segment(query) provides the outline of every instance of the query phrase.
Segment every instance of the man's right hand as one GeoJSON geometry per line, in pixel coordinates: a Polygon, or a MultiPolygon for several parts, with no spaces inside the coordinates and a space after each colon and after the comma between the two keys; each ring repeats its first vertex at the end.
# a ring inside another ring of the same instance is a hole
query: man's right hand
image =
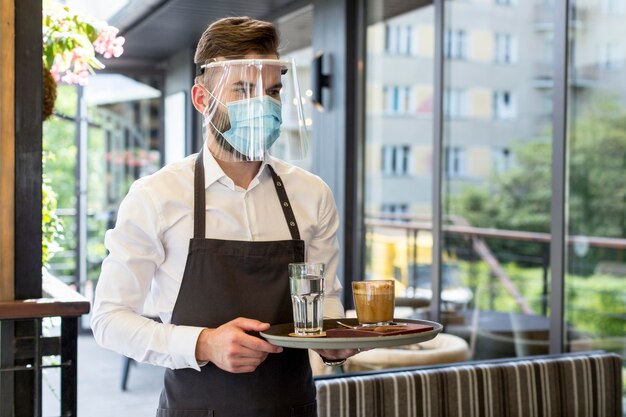
{"type": "Polygon", "coordinates": [[[221,369],[234,373],[240,373],[253,372],[266,358],[269,353],[282,353],[282,348],[271,344],[260,338],[247,334],[246,331],[262,332],[268,329],[271,325],[256,320],[239,317],[214,329],[204,329],[199,335],[196,346],[196,359],[200,362],[211,362],[221,369]]]}

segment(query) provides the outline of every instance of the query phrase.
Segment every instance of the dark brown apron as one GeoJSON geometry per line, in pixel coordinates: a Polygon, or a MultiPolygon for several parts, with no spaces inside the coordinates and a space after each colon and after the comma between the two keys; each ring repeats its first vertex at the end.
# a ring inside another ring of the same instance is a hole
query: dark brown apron
{"type": "MultiPolygon", "coordinates": [[[[194,175],[194,236],[191,240],[181,287],[172,314],[171,324],[215,328],[238,317],[246,317],[273,324],[293,321],[289,288],[287,263],[304,261],[304,242],[300,237],[296,221],[281,180],[268,164],[277,193],[293,240],[253,242],[205,239],[205,192],[203,160],[201,151],[196,159],[194,175]]],[[[285,348],[281,354],[272,354],[251,373],[229,373],[210,363],[201,368],[201,372],[191,369],[166,369],[157,417],[237,417],[279,417],[286,416],[316,417],[315,388],[306,350],[285,348]]]]}

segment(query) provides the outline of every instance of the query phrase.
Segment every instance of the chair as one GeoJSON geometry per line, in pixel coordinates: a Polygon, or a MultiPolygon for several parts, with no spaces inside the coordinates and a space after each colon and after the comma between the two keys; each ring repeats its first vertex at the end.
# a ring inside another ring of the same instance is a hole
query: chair
{"type": "Polygon", "coordinates": [[[467,342],[460,337],[449,334],[442,333],[433,339],[428,341],[397,348],[378,348],[363,352],[348,359],[344,365],[345,372],[355,372],[393,368],[439,364],[444,364],[465,361],[469,359],[469,347],[467,342]]]}

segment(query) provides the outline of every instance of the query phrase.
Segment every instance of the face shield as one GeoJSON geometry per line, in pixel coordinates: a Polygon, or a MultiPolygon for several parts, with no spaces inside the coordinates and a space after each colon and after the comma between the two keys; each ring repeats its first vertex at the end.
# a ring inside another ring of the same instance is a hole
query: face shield
{"type": "Polygon", "coordinates": [[[249,59],[215,60],[208,62],[201,66],[204,72],[201,78],[207,99],[203,117],[203,137],[209,149],[217,159],[231,162],[264,160],[268,152],[282,159],[293,160],[304,159],[308,150],[308,135],[306,129],[294,60],[262,59],[249,59]]]}

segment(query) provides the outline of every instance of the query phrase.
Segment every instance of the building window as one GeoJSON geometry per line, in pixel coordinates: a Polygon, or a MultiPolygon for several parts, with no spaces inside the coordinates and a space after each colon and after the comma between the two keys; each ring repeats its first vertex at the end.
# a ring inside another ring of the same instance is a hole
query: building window
{"type": "Polygon", "coordinates": [[[408,209],[409,205],[406,203],[386,203],[381,205],[381,212],[383,215],[402,214],[408,214],[408,209]]]}
{"type": "Polygon", "coordinates": [[[511,152],[509,148],[497,148],[492,150],[493,166],[496,172],[501,173],[508,171],[511,167],[511,152]]]}
{"type": "Polygon", "coordinates": [[[445,149],[445,173],[448,178],[460,177],[466,175],[466,154],[465,149],[458,147],[450,147],[445,149]]]}
{"type": "Polygon", "coordinates": [[[516,107],[513,93],[506,91],[497,91],[493,93],[493,113],[495,119],[512,119],[516,117],[516,107]]]}
{"type": "Polygon", "coordinates": [[[465,90],[447,88],[444,93],[444,113],[447,117],[452,118],[463,118],[468,116],[467,94],[465,90]]]}
{"type": "Polygon", "coordinates": [[[604,14],[613,15],[623,15],[626,8],[625,6],[626,0],[601,0],[601,9],[604,14]]]}
{"type": "Polygon", "coordinates": [[[409,86],[385,86],[383,90],[385,107],[384,109],[386,114],[407,114],[414,113],[415,103],[415,99],[413,89],[409,86]]]}
{"type": "Polygon", "coordinates": [[[456,59],[463,60],[467,58],[467,35],[466,31],[462,30],[453,30],[449,29],[445,31],[444,48],[444,54],[447,59],[456,59]]]}
{"type": "Polygon", "coordinates": [[[411,147],[408,145],[385,145],[382,149],[382,161],[381,170],[384,175],[395,176],[406,176],[410,175],[411,159],[411,147]]]}
{"type": "Polygon", "coordinates": [[[514,4],[515,2],[515,0],[495,0],[495,3],[499,5],[510,6],[514,4]]]}
{"type": "Polygon", "coordinates": [[[495,33],[495,62],[502,64],[511,64],[516,62],[517,56],[517,49],[516,40],[514,36],[510,34],[502,33],[495,33]]]}
{"type": "Polygon", "coordinates": [[[385,27],[385,51],[390,54],[395,54],[410,55],[413,47],[412,44],[412,27],[409,25],[395,25],[387,24],[385,27]]]}
{"type": "Polygon", "coordinates": [[[606,70],[617,70],[623,68],[623,61],[624,57],[623,53],[623,49],[621,45],[614,43],[606,43],[600,46],[599,53],[599,67],[606,70]]]}

